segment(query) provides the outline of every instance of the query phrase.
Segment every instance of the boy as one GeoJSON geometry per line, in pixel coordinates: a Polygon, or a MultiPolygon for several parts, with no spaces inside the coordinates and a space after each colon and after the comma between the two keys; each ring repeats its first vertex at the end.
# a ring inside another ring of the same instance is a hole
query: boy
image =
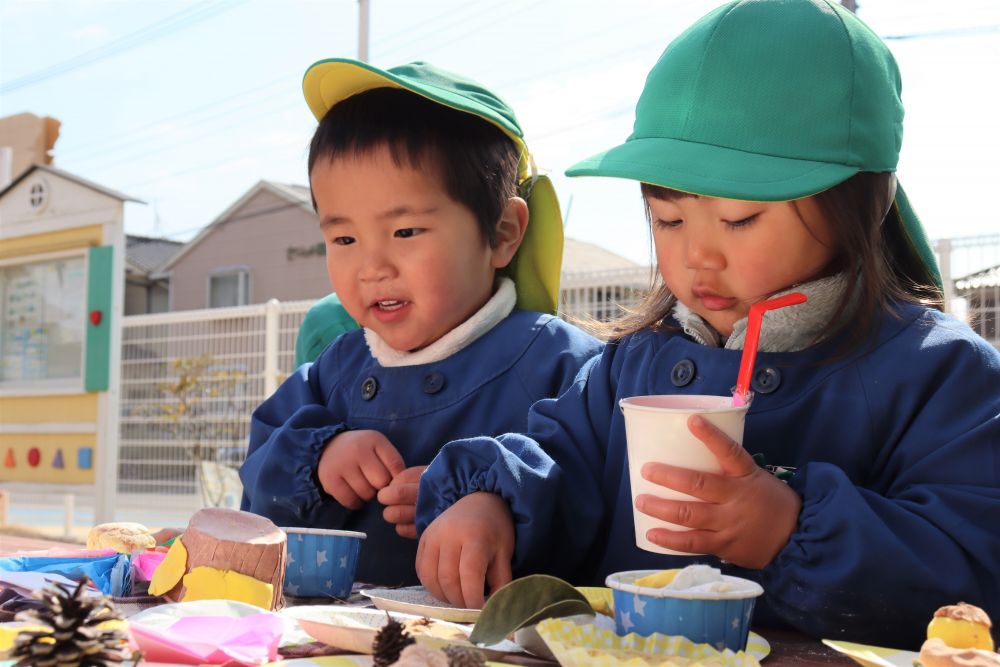
{"type": "MultiPolygon", "coordinates": [[[[247,460],[240,471],[244,487],[243,507],[282,524],[366,531],[356,580],[387,585],[417,584],[414,512],[419,475],[444,443],[458,438],[524,429],[529,406],[536,400],[557,395],[570,386],[577,371],[601,346],[595,339],[548,314],[556,309],[563,226],[549,180],[529,173],[530,159],[514,114],[498,97],[476,83],[420,62],[383,71],[356,61],[335,59],[318,62],[306,72],[303,86],[307,102],[320,123],[313,138],[308,162],[312,192],[327,250],[327,272],[342,305],[363,329],[343,334],[310,365],[301,366],[253,415],[247,460]]],[[[509,566],[489,573],[491,583],[509,580],[509,566]]],[[[472,494],[488,504],[497,501],[492,494],[472,494]]]]}

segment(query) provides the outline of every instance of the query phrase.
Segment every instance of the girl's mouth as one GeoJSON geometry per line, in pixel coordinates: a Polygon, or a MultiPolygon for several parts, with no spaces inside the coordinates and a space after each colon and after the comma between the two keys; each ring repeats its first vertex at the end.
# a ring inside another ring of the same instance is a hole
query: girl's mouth
{"type": "Polygon", "coordinates": [[[725,297],[709,291],[695,290],[694,296],[699,299],[705,308],[710,311],[718,311],[725,310],[732,307],[737,303],[737,299],[732,297],[725,297]]]}

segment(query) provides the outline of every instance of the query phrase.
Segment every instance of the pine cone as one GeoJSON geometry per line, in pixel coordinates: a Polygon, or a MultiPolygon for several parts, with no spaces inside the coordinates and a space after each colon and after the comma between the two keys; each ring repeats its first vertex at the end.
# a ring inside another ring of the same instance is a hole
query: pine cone
{"type": "Polygon", "coordinates": [[[387,623],[377,632],[373,644],[373,655],[374,667],[387,667],[397,661],[401,652],[407,645],[415,643],[414,639],[407,633],[403,624],[390,617],[387,623]]]}
{"type": "Polygon", "coordinates": [[[485,667],[486,661],[483,653],[471,647],[455,645],[443,647],[444,652],[448,657],[448,661],[449,667],[485,667]]]}
{"type": "Polygon", "coordinates": [[[102,629],[97,626],[105,621],[122,619],[106,596],[88,596],[86,586],[89,580],[85,578],[73,589],[59,583],[36,593],[43,605],[40,609],[34,609],[18,613],[17,620],[45,626],[48,630],[20,632],[16,637],[10,657],[19,658],[13,667],[106,667],[123,662],[128,655],[126,636],[119,629],[102,629]]]}

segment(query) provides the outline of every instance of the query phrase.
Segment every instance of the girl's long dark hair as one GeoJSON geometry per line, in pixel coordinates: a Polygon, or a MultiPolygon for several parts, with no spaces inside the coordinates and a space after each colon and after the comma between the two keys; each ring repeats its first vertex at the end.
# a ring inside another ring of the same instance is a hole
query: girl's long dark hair
{"type": "MultiPolygon", "coordinates": [[[[849,280],[841,301],[826,330],[826,338],[846,329],[851,332],[843,352],[862,344],[870,335],[880,312],[893,312],[893,302],[909,302],[943,310],[943,292],[935,283],[934,276],[919,256],[904,228],[896,207],[892,202],[894,175],[889,173],[860,172],[845,181],[813,196],[821,212],[829,223],[837,250],[829,273],[843,271],[849,280]]],[[[645,329],[670,330],[675,328],[663,322],[672,312],[677,298],[658,280],[641,304],[616,321],[605,323],[587,323],[589,330],[613,340],[645,329]]],[[[668,201],[693,195],[659,186],[642,183],[643,197],[668,201]]]]}

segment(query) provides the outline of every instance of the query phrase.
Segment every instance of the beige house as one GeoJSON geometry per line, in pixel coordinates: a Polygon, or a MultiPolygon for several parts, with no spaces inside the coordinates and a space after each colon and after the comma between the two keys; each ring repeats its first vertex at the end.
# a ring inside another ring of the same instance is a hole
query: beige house
{"type": "Polygon", "coordinates": [[[324,246],[308,188],[264,180],[258,183],[204,229],[181,250],[165,263],[152,277],[169,279],[169,310],[176,311],[264,303],[272,299],[286,301],[318,298],[329,293],[324,246]]]}

